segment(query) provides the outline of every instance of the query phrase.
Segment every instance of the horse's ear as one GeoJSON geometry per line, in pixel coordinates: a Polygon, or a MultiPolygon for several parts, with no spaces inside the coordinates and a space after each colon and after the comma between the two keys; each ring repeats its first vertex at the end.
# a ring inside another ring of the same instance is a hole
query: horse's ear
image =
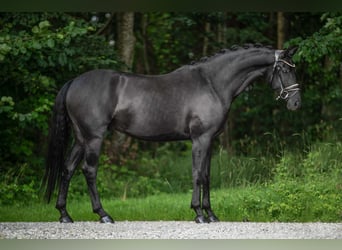
{"type": "Polygon", "coordinates": [[[284,54],[286,57],[290,57],[290,58],[295,54],[298,49],[298,46],[292,46],[287,49],[286,50],[284,54]]]}

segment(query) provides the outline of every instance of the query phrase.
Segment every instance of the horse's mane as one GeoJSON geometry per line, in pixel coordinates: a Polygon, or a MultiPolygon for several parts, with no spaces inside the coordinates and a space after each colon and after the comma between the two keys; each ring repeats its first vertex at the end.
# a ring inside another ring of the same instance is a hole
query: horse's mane
{"type": "Polygon", "coordinates": [[[243,50],[254,48],[261,48],[272,49],[272,46],[266,45],[268,46],[265,46],[259,43],[252,44],[248,43],[245,44],[241,46],[238,45],[234,45],[229,48],[226,48],[222,49],[218,52],[210,56],[205,56],[201,58],[198,60],[190,62],[189,66],[190,65],[195,65],[206,62],[221,55],[229,53],[234,51],[241,50],[245,49],[243,50]]]}

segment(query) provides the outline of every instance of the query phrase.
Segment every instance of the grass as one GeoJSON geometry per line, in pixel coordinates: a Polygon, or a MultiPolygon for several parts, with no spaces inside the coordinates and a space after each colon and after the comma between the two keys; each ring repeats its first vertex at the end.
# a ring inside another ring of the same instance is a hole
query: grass
{"type": "MultiPolygon", "coordinates": [[[[102,203],[107,212],[116,220],[120,221],[125,220],[181,220],[192,220],[194,215],[190,208],[190,200],[191,194],[161,194],[140,198],[132,198],[124,200],[120,199],[103,199],[102,203]]],[[[55,209],[53,204],[36,203],[32,203],[28,205],[18,203],[17,205],[0,206],[0,221],[57,221],[59,217],[59,212],[55,209]]],[[[92,210],[89,197],[83,197],[76,200],[71,200],[68,204],[68,210],[70,214],[75,221],[94,221],[98,220],[98,216],[92,213],[92,210]]]]}
{"type": "MultiPolygon", "coordinates": [[[[342,221],[342,195],[340,191],[333,183],[327,181],[320,184],[308,185],[303,182],[288,181],[288,183],[263,185],[258,185],[242,188],[236,188],[216,190],[212,190],[212,206],[218,217],[223,221],[251,221],[255,222],[278,221],[294,221],[301,222],[314,221],[335,222],[342,221]]],[[[120,221],[128,220],[131,221],[142,221],[175,220],[190,221],[194,219],[195,215],[190,208],[191,193],[182,193],[180,194],[161,194],[145,197],[147,198],[130,198],[125,200],[119,199],[104,199],[103,202],[104,207],[115,220],[120,221]]],[[[57,221],[59,217],[58,212],[51,203],[50,205],[40,203],[22,204],[18,203],[14,205],[0,207],[0,221],[4,222],[15,221],[57,221]]],[[[92,213],[90,202],[88,197],[70,200],[68,206],[69,212],[75,221],[98,221],[98,216],[92,213]]]]}

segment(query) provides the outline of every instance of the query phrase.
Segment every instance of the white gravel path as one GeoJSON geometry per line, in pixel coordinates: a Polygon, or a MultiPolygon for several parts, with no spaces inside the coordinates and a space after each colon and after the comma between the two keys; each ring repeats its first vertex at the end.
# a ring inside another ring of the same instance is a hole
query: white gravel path
{"type": "Polygon", "coordinates": [[[196,224],[195,222],[175,221],[156,221],[152,222],[136,221],[118,221],[113,224],[103,224],[96,222],[76,222],[72,224],[62,224],[58,222],[46,222],[40,223],[28,222],[0,223],[0,238],[5,239],[342,239],[342,223],[276,223],[224,222],[205,224],[196,224]]]}

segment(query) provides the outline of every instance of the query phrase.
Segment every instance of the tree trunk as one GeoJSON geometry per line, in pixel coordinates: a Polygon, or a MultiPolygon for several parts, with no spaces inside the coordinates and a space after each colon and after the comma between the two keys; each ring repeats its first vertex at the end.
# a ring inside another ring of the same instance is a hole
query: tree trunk
{"type": "Polygon", "coordinates": [[[226,18],[224,18],[224,21],[217,24],[217,41],[221,46],[225,47],[226,45],[226,30],[227,32],[226,21],[225,23],[226,18]]]}
{"type": "Polygon", "coordinates": [[[206,21],[205,23],[204,30],[205,28],[204,33],[203,48],[202,52],[203,56],[206,56],[208,52],[208,50],[209,40],[208,35],[211,29],[211,25],[210,23],[206,21]]]}
{"type": "Polygon", "coordinates": [[[342,63],[340,63],[340,70],[339,68],[340,72],[340,83],[342,89],[342,63]]]}
{"type": "Polygon", "coordinates": [[[269,15],[269,23],[271,24],[271,28],[268,29],[267,33],[267,37],[272,40],[276,36],[275,32],[276,32],[275,28],[277,24],[276,21],[276,13],[274,12],[270,12],[269,15]]]}
{"type": "Polygon", "coordinates": [[[142,22],[141,26],[142,30],[143,46],[143,56],[144,66],[146,74],[150,74],[150,67],[148,58],[147,37],[147,32],[148,18],[148,14],[142,14],[142,22]]]}
{"type": "Polygon", "coordinates": [[[117,35],[118,33],[117,42],[117,47],[119,56],[121,59],[126,65],[123,69],[124,70],[128,70],[132,68],[133,61],[134,55],[135,42],[136,40],[134,34],[134,12],[123,12],[117,14],[117,35]]]}
{"type": "Polygon", "coordinates": [[[282,12],[277,12],[277,47],[278,49],[282,49],[284,44],[286,34],[285,29],[286,25],[286,21],[284,17],[284,13],[282,12]]]}
{"type": "MultiPolygon", "coordinates": [[[[124,64],[120,69],[124,71],[128,71],[132,69],[134,55],[135,43],[136,39],[134,35],[134,12],[123,12],[116,15],[117,27],[117,40],[116,47],[117,45],[118,54],[120,58],[124,64]]],[[[138,149],[134,147],[135,142],[132,141],[132,138],[116,131],[112,131],[114,132],[105,140],[103,150],[108,157],[110,163],[113,163],[119,165],[125,165],[127,161],[134,158],[138,149]]]]}

